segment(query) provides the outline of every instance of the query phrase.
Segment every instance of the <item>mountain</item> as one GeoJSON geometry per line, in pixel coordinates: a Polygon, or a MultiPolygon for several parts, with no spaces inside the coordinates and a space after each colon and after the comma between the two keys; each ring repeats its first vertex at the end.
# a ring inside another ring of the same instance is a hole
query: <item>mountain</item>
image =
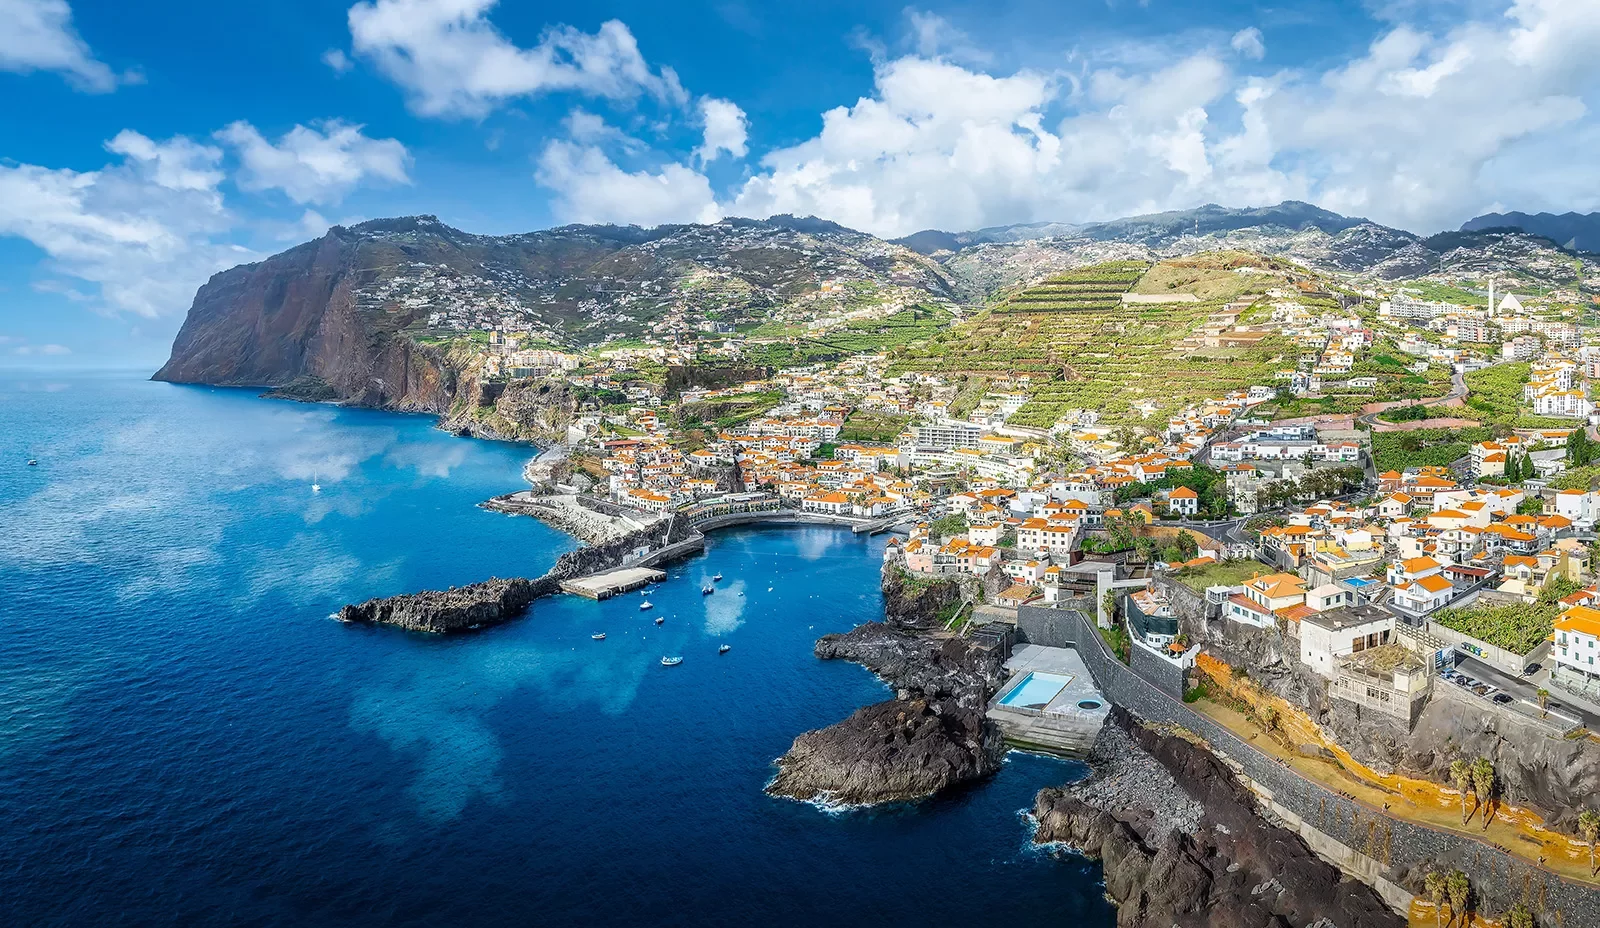
{"type": "Polygon", "coordinates": [[[1543,212],[1532,215],[1520,212],[1485,214],[1469,220],[1460,227],[1460,231],[1478,231],[1494,229],[1514,229],[1547,238],[1572,251],[1592,252],[1600,251],[1600,211],[1584,214],[1569,212],[1559,215],[1543,212]]]}
{"type": "Polygon", "coordinates": [[[697,332],[768,323],[803,322],[878,305],[893,307],[952,303],[959,293],[941,265],[908,249],[814,218],[731,219],[709,225],[670,225],[651,228],[576,225],[511,236],[478,236],[449,227],[432,216],[413,216],[332,228],[322,237],[262,261],[221,272],[201,287],[173,346],[172,356],[156,375],[157,380],[295,388],[311,397],[343,399],[379,407],[445,411],[457,398],[455,378],[462,371],[445,357],[455,336],[498,329],[524,330],[526,343],[578,348],[642,334],[691,337],[697,332]]]}

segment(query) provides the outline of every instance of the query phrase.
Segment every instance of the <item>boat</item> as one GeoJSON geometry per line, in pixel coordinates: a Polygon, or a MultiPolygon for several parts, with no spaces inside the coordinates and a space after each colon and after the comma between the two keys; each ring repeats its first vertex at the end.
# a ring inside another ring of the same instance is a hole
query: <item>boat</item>
{"type": "Polygon", "coordinates": [[[707,586],[703,586],[701,591],[703,595],[712,595],[715,591],[715,587],[709,584],[705,585],[707,586]]]}
{"type": "Polygon", "coordinates": [[[722,583],[722,574],[718,574],[710,579],[712,583],[722,583]]]}
{"type": "Polygon", "coordinates": [[[35,459],[29,459],[27,462],[27,466],[37,466],[39,462],[35,459]]]}
{"type": "Polygon", "coordinates": [[[718,653],[723,654],[727,653],[730,649],[731,646],[727,644],[723,644],[719,646],[718,653]]]}
{"type": "Polygon", "coordinates": [[[664,623],[664,617],[659,616],[654,620],[656,625],[660,625],[664,623]]]}
{"type": "Polygon", "coordinates": [[[606,639],[606,633],[600,632],[591,635],[592,640],[600,641],[606,639]]]}
{"type": "Polygon", "coordinates": [[[646,600],[640,604],[639,609],[643,611],[649,610],[653,608],[653,604],[646,600]]]}
{"type": "Polygon", "coordinates": [[[671,657],[663,656],[660,663],[664,666],[676,666],[682,663],[682,656],[677,656],[671,657]]]}
{"type": "Polygon", "coordinates": [[[311,486],[311,491],[315,493],[320,492],[320,484],[314,483],[311,486]]]}

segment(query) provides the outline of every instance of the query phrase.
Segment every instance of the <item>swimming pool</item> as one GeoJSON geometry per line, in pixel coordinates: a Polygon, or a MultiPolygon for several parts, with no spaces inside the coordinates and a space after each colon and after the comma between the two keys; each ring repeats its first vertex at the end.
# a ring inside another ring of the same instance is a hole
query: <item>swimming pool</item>
{"type": "Polygon", "coordinates": [[[1013,687],[1000,701],[1002,705],[1043,710],[1066,685],[1072,681],[1073,676],[1035,671],[1029,673],[1021,682],[1013,687]]]}

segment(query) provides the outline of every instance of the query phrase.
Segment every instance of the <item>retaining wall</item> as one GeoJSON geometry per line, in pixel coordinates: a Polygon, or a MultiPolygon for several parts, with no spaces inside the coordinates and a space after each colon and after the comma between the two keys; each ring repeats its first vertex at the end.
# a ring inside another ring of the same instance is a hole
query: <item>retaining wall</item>
{"type": "Polygon", "coordinates": [[[1489,844],[1453,832],[1439,831],[1410,821],[1395,819],[1306,779],[1244,741],[1223,726],[1199,714],[1120,661],[1111,653],[1087,616],[1077,611],[1021,606],[1017,624],[1034,644],[1074,645],[1105,697],[1147,720],[1181,726],[1203,737],[1270,806],[1315,832],[1342,845],[1351,856],[1340,866],[1359,874],[1367,867],[1393,881],[1406,870],[1454,860],[1472,877],[1474,887],[1495,911],[1503,911],[1527,892],[1547,912],[1560,912],[1567,926],[1600,925],[1600,889],[1566,881],[1489,844]],[[1032,637],[1035,629],[1052,640],[1046,641],[1032,637]]]}

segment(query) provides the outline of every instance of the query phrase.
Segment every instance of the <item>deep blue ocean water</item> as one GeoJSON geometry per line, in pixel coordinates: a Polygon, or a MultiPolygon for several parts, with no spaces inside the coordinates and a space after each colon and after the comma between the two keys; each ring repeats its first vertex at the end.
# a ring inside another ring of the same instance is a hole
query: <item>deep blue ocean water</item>
{"type": "Polygon", "coordinates": [[[879,616],[878,540],[831,528],[766,528],[718,534],[705,556],[677,565],[643,614],[634,595],[599,604],[566,596],[538,601],[525,619],[481,633],[441,639],[329,620],[344,601],[542,570],[574,542],[534,520],[488,513],[474,504],[516,487],[529,448],[455,438],[431,428],[431,419],[261,400],[248,391],[156,385],[126,374],[0,378],[0,925],[746,925],[1112,925],[1093,864],[1032,851],[1022,813],[1037,789],[1082,775],[1076,764],[1014,753],[994,780],[912,808],[837,814],[763,795],[775,759],[800,731],[832,723],[887,692],[864,668],[812,657],[814,638],[879,616]],[[702,598],[699,580],[722,571],[720,592],[702,598]],[[661,668],[662,654],[682,654],[681,667],[661,668]]]}

